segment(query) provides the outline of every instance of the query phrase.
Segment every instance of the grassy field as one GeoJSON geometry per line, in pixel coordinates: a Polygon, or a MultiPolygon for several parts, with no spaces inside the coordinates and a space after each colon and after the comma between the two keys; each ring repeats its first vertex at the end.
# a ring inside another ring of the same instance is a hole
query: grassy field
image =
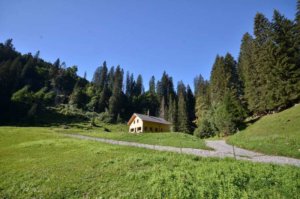
{"type": "Polygon", "coordinates": [[[55,131],[59,133],[72,133],[110,139],[116,140],[136,142],[148,144],[152,144],[159,145],[181,147],[192,148],[207,149],[211,149],[206,146],[204,140],[191,135],[186,134],[182,133],[146,133],[136,134],[128,133],[128,126],[121,124],[113,124],[113,125],[101,123],[96,124],[99,127],[92,127],[88,128],[86,124],[82,123],[80,124],[74,125],[67,129],[59,128],[55,128],[55,131]]]}
{"type": "Polygon", "coordinates": [[[298,105],[282,112],[266,116],[262,118],[242,131],[228,138],[228,143],[236,145],[245,148],[269,154],[279,155],[300,158],[300,105],[298,105]]]}
{"type": "Polygon", "coordinates": [[[32,128],[0,127],[0,198],[113,198],[300,198],[300,172],[299,168],[288,166],[279,166],[246,162],[229,159],[224,160],[208,158],[203,158],[173,153],[153,151],[139,148],[111,145],[90,141],[86,141],[63,137],[62,135],[48,128],[32,128]]]}

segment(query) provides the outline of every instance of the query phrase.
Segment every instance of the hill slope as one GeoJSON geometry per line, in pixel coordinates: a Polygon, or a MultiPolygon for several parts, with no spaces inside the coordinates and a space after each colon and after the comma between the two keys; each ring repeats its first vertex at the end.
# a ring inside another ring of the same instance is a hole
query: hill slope
{"type": "Polygon", "coordinates": [[[300,158],[300,105],[295,106],[282,112],[271,115],[267,115],[248,127],[244,130],[228,138],[227,142],[244,148],[253,150],[261,152],[268,154],[272,154],[300,158]]]}

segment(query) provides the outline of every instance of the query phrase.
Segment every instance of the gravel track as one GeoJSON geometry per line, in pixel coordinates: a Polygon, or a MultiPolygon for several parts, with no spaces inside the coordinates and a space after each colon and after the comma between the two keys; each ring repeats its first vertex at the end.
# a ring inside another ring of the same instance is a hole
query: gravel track
{"type": "Polygon", "coordinates": [[[200,149],[188,148],[182,148],[176,147],[155,145],[138,143],[136,142],[120,141],[102,138],[81,135],[75,134],[63,134],[66,136],[80,139],[96,141],[101,142],[118,145],[127,146],[131,146],[149,149],[161,151],[165,151],[181,153],[194,155],[204,157],[215,157],[222,158],[229,157],[234,158],[240,160],[246,160],[254,162],[270,163],[282,165],[291,165],[300,167],[300,160],[298,159],[279,156],[273,156],[255,152],[232,146],[228,144],[223,140],[211,141],[206,141],[206,145],[214,149],[213,151],[200,149]]]}

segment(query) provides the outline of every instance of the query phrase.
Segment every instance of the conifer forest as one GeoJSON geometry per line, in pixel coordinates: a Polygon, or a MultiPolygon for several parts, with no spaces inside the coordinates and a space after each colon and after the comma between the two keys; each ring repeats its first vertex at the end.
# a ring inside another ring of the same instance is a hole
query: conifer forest
{"type": "Polygon", "coordinates": [[[91,82],[85,77],[77,76],[77,66],[68,66],[58,58],[53,64],[48,62],[39,57],[39,52],[24,54],[18,53],[13,44],[13,39],[9,39],[0,44],[0,120],[2,124],[33,124],[46,122],[42,118],[57,118],[57,114],[73,117],[79,119],[88,119],[96,117],[107,123],[115,123],[126,122],[133,113],[141,113],[164,118],[172,123],[172,132],[183,132],[203,138],[217,135],[222,136],[230,135],[243,128],[245,119],[249,117],[259,117],[271,113],[280,111],[292,106],[300,101],[300,1],[298,1],[297,12],[294,19],[289,19],[282,15],[278,10],[274,10],[273,16],[270,20],[261,13],[257,13],[254,19],[253,33],[246,33],[241,36],[240,52],[237,60],[229,53],[222,55],[216,55],[209,79],[204,79],[201,74],[194,77],[194,85],[187,85],[182,81],[174,82],[172,77],[165,70],[160,77],[153,77],[149,80],[143,79],[143,74],[134,74],[129,71],[124,71],[121,66],[110,66],[105,61],[95,70],[91,82]]]}

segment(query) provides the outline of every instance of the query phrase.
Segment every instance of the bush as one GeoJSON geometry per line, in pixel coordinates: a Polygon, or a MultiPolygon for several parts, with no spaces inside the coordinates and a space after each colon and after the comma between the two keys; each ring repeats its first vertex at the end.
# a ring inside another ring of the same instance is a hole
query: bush
{"type": "Polygon", "coordinates": [[[195,129],[194,134],[196,136],[202,138],[206,138],[214,136],[215,134],[214,130],[212,128],[211,124],[209,120],[205,118],[199,126],[199,127],[195,129]]]}
{"type": "Polygon", "coordinates": [[[99,117],[99,120],[105,123],[113,123],[113,117],[110,113],[109,115],[109,112],[102,112],[101,114],[100,112],[98,119],[99,117]]]}
{"type": "Polygon", "coordinates": [[[87,114],[86,116],[86,112],[85,112],[81,109],[79,109],[72,105],[62,104],[54,108],[49,108],[55,110],[56,112],[66,116],[82,118],[84,118],[88,119],[87,114]]]}
{"type": "Polygon", "coordinates": [[[236,131],[237,126],[235,125],[237,125],[234,120],[234,116],[230,113],[229,108],[225,103],[220,103],[213,108],[215,108],[213,113],[213,123],[219,136],[223,136],[224,135],[226,136],[231,134],[236,131]]]}

